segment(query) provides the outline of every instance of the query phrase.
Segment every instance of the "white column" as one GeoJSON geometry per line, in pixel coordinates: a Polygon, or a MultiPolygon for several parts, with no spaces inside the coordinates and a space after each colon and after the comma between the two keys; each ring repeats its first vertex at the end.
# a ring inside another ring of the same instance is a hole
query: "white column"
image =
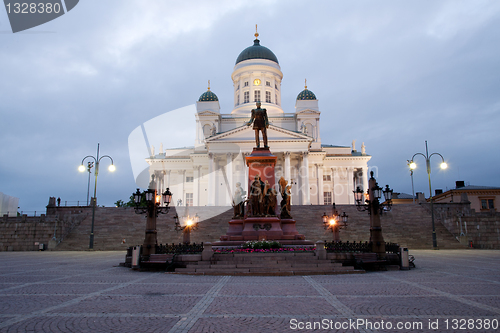
{"type": "Polygon", "coordinates": [[[182,182],[180,184],[180,197],[182,201],[182,205],[184,206],[186,205],[185,190],[185,178],[186,170],[182,170],[178,172],[180,174],[182,178],[182,182]]]}
{"type": "Polygon", "coordinates": [[[348,201],[347,199],[348,204],[351,204],[354,199],[353,198],[353,179],[354,175],[353,172],[353,168],[348,167],[346,171],[347,179],[347,195],[348,201]]]}
{"type": "Polygon", "coordinates": [[[302,175],[303,180],[302,184],[303,184],[302,188],[303,192],[303,204],[306,205],[310,205],[311,201],[310,200],[310,195],[309,174],[308,153],[309,152],[303,152],[302,175]]]}
{"type": "Polygon", "coordinates": [[[362,170],[363,174],[362,178],[363,186],[363,191],[366,192],[368,188],[368,169],[367,167],[363,167],[362,170]]]}
{"type": "Polygon", "coordinates": [[[215,186],[214,187],[215,191],[213,195],[215,196],[215,206],[221,206],[220,197],[220,191],[221,185],[220,187],[221,179],[221,170],[218,157],[214,155],[214,182],[215,186]]]}
{"type": "Polygon", "coordinates": [[[215,206],[215,177],[214,162],[214,158],[213,153],[209,153],[208,155],[209,159],[208,182],[207,205],[210,206],[215,206]]]}
{"type": "Polygon", "coordinates": [[[323,179],[323,165],[321,164],[316,164],[317,183],[318,189],[318,205],[324,205],[324,198],[323,179]]]}
{"type": "Polygon", "coordinates": [[[340,182],[339,173],[337,169],[338,168],[331,168],[333,184],[332,185],[332,193],[333,191],[332,198],[333,202],[337,204],[341,204],[342,203],[340,197],[340,182]],[[339,196],[337,198],[337,194],[338,192],[339,196]]]}
{"type": "Polygon", "coordinates": [[[193,197],[193,205],[195,206],[199,206],[200,204],[200,184],[201,170],[201,166],[195,166],[194,184],[193,197]]]}
{"type": "Polygon", "coordinates": [[[170,187],[170,176],[171,170],[167,170],[166,172],[165,183],[165,187],[168,188],[170,187]]]}
{"type": "Polygon", "coordinates": [[[291,169],[290,163],[290,159],[291,153],[289,152],[285,152],[285,156],[284,171],[284,179],[290,182],[291,180],[291,172],[290,167],[291,169]]]}
{"type": "Polygon", "coordinates": [[[226,205],[227,205],[231,206],[232,200],[232,194],[234,186],[233,181],[233,168],[232,157],[232,153],[227,153],[226,156],[226,171],[227,179],[228,183],[225,190],[226,194],[226,205]],[[229,187],[229,192],[228,190],[229,187]]]}

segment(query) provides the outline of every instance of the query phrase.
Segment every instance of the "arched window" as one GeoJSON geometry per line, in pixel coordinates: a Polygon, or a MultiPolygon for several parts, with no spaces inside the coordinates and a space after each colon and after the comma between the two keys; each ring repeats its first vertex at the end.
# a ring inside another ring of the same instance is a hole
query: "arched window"
{"type": "Polygon", "coordinates": [[[203,130],[204,136],[205,138],[210,136],[212,131],[211,130],[212,126],[208,124],[207,124],[203,126],[203,130]]]}

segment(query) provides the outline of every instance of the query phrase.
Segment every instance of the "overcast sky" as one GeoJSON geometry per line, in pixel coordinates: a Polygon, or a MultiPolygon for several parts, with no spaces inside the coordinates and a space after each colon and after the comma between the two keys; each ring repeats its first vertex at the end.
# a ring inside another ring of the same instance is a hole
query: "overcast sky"
{"type": "MultiPolygon", "coordinates": [[[[209,78],[212,90],[218,95],[223,113],[229,113],[234,105],[231,76],[236,58],[243,49],[253,44],[255,24],[259,25],[261,45],[270,48],[277,56],[283,73],[282,106],[285,112],[294,112],[295,98],[304,87],[304,77],[319,100],[321,115],[321,135],[323,144],[348,145],[355,139],[359,148],[364,141],[368,154],[373,156],[368,165],[378,167],[378,180],[381,185],[389,184],[396,192],[411,193],[411,181],[406,162],[416,152],[425,152],[425,139],[429,144],[429,151],[443,154],[449,166],[447,171],[439,170],[439,158],[432,159],[432,188],[453,188],[457,179],[476,185],[500,186],[499,166],[500,118],[500,1],[268,1],[83,0],[70,12],[55,20],[24,32],[12,34],[5,9],[0,8],[0,192],[20,198],[20,211],[43,211],[50,196],[61,197],[62,201],[87,201],[87,175],[76,170],[84,156],[96,154],[97,143],[101,143],[101,154],[112,155],[117,169],[115,173],[108,173],[105,160],[98,181],[98,203],[110,207],[118,199],[126,200],[136,188],[128,152],[128,136],[137,126],[168,111],[193,104],[206,89],[209,78]]],[[[419,168],[414,173],[415,191],[429,192],[423,157],[416,157],[419,168]]],[[[168,128],[163,145],[168,148],[168,128]]]]}

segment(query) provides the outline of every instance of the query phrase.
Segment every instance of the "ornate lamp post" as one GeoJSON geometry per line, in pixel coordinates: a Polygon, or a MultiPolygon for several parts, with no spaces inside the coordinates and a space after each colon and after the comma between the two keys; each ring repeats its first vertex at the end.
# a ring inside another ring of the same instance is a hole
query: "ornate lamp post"
{"type": "Polygon", "coordinates": [[[430,204],[432,220],[432,232],[433,248],[437,250],[437,241],[435,229],[434,213],[433,208],[433,200],[431,182],[431,172],[430,159],[433,155],[437,155],[441,157],[442,161],[440,165],[441,169],[446,169],[447,165],[444,160],[444,157],[439,153],[433,153],[429,155],[428,150],[427,141],[425,141],[426,151],[425,155],[422,153],[415,153],[410,161],[409,166],[412,171],[418,167],[414,161],[415,156],[420,155],[424,157],[426,161],[426,165],[428,177],[430,197],[430,204]]]}
{"type": "Polygon", "coordinates": [[[197,230],[198,228],[199,217],[197,214],[193,217],[190,217],[188,213],[187,216],[183,218],[184,220],[184,224],[182,227],[180,223],[177,213],[174,217],[175,226],[175,230],[178,231],[182,231],[183,233],[183,243],[185,244],[189,244],[190,242],[190,237],[191,231],[197,230]]]}
{"type": "Polygon", "coordinates": [[[109,172],[114,172],[116,169],[113,163],[113,159],[110,156],[106,155],[99,157],[99,142],[97,148],[97,153],[96,157],[89,155],[83,158],[81,164],[78,169],[81,173],[86,171],[84,164],[85,159],[92,158],[94,162],[88,162],[88,166],[89,178],[90,176],[91,163],[93,164],[95,162],[95,174],[94,195],[92,205],[92,216],[91,229],[90,238],[89,249],[93,249],[94,237],[94,231],[95,211],[97,199],[96,196],[97,180],[99,172],[99,166],[101,159],[106,158],[104,157],[111,159],[111,164],[108,168],[109,172]]]}
{"type": "Polygon", "coordinates": [[[326,214],[326,212],[322,215],[323,225],[325,230],[332,229],[333,241],[338,242],[340,241],[340,229],[347,227],[348,216],[344,211],[341,216],[336,209],[333,203],[332,211],[332,215],[330,216],[326,214]]]}
{"type": "Polygon", "coordinates": [[[353,191],[358,211],[368,211],[370,215],[370,242],[372,245],[372,251],[382,256],[385,256],[385,243],[383,238],[380,217],[384,210],[390,211],[392,207],[392,195],[393,191],[387,184],[385,189],[380,188],[373,175],[373,170],[370,174],[368,194],[368,199],[365,199],[365,204],[361,203],[365,197],[365,193],[359,187],[354,191],[353,191]],[[379,201],[383,192],[386,202],[381,204],[379,201]]]}
{"type": "Polygon", "coordinates": [[[89,199],[90,183],[91,169],[93,168],[94,164],[94,162],[89,161],[87,165],[87,170],[89,175],[88,176],[88,183],[87,200],[87,206],[89,206],[89,199]]]}
{"type": "Polygon", "coordinates": [[[409,160],[407,160],[407,165],[409,166],[410,170],[411,177],[412,189],[412,196],[413,204],[415,204],[415,194],[414,189],[413,172],[413,168],[411,168],[411,166],[413,162],[409,160]]]}
{"type": "Polygon", "coordinates": [[[167,214],[170,208],[169,205],[172,198],[172,194],[168,187],[165,192],[161,196],[157,194],[155,189],[149,189],[141,193],[140,188],[133,194],[134,198],[136,214],[147,214],[146,219],[147,217],[145,236],[142,255],[147,257],[151,254],[155,254],[157,242],[156,220],[159,214],[167,214]],[[146,203],[146,207],[139,207],[143,197],[145,197],[146,203]],[[163,201],[164,206],[160,203],[163,201]]]}

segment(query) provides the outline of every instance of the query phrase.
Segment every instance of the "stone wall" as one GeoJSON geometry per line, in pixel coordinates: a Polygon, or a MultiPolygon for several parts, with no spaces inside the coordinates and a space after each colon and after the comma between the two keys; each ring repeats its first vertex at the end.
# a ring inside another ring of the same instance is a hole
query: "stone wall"
{"type": "Polygon", "coordinates": [[[55,247],[64,240],[67,235],[83,221],[88,217],[88,210],[80,209],[76,207],[58,207],[59,212],[53,211],[51,215],[47,215],[43,214],[39,216],[29,217],[26,215],[11,217],[4,215],[0,221],[0,251],[32,251],[39,250],[39,244],[44,244],[47,250],[50,242],[51,247],[55,247]]]}
{"type": "MultiPolygon", "coordinates": [[[[459,240],[464,245],[475,248],[488,249],[500,249],[500,213],[493,210],[489,212],[478,212],[470,208],[470,203],[465,202],[459,203],[434,203],[435,218],[445,226],[455,238],[459,240]]],[[[430,204],[424,205],[430,213],[430,204]]]]}
{"type": "MultiPolygon", "coordinates": [[[[53,238],[56,228],[56,240],[53,244],[56,250],[88,250],[92,216],[92,210],[88,207],[52,207],[46,211],[51,215],[35,217],[3,217],[0,224],[0,250],[28,251],[38,249],[34,242],[46,244],[53,238]]],[[[443,249],[464,248],[472,241],[474,247],[500,249],[500,235],[499,213],[476,213],[463,203],[435,204],[436,230],[438,247],[443,249]],[[460,238],[460,230],[457,222],[461,219],[465,235],[465,222],[467,226],[467,237],[460,238]]],[[[97,207],[94,226],[94,250],[124,250],[130,246],[142,244],[144,240],[146,216],[135,214],[134,208],[97,207]]],[[[384,238],[386,242],[394,242],[411,249],[432,249],[432,228],[429,204],[422,203],[394,205],[391,212],[384,213],[381,219],[384,238]]],[[[228,222],[232,216],[232,209],[228,207],[189,207],[190,215],[199,214],[201,222],[198,229],[192,233],[191,242],[216,241],[227,232],[228,222]]],[[[321,217],[324,212],[331,214],[331,206],[292,206],[292,216],[296,219],[298,231],[312,241],[332,239],[332,232],[323,230],[321,217]]],[[[359,212],[354,205],[336,205],[340,213],[345,211],[349,216],[349,227],[340,231],[340,236],[343,241],[369,241],[369,214],[365,211],[359,212]]],[[[157,221],[158,242],[163,244],[168,243],[181,243],[183,233],[175,231],[173,217],[177,212],[180,217],[185,214],[185,207],[173,207],[167,215],[160,214],[157,221]]]]}

